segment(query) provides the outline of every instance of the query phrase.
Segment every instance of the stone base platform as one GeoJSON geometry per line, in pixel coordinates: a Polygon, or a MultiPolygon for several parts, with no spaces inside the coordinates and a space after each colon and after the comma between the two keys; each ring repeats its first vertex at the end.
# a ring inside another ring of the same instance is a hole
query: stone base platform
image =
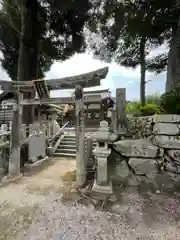
{"type": "Polygon", "coordinates": [[[106,199],[106,198],[111,196],[112,194],[113,196],[112,183],[110,180],[107,184],[108,185],[98,185],[96,181],[95,179],[92,190],[92,195],[94,198],[101,199],[106,199]]]}

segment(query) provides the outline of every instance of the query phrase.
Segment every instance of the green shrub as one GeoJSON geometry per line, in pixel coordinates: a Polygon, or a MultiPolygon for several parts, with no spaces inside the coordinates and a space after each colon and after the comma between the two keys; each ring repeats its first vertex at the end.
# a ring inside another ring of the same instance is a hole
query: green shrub
{"type": "Polygon", "coordinates": [[[160,112],[160,110],[156,104],[146,104],[145,106],[140,108],[140,110],[142,114],[142,116],[150,116],[155,114],[159,114],[160,112]]]}
{"type": "Polygon", "coordinates": [[[139,111],[140,111],[140,108],[141,106],[139,101],[133,101],[126,104],[126,113],[129,114],[134,114],[139,111]]]}
{"type": "Polygon", "coordinates": [[[146,100],[146,104],[156,104],[158,107],[160,104],[160,97],[159,93],[153,93],[155,94],[147,95],[146,100]]]}
{"type": "Polygon", "coordinates": [[[180,88],[177,88],[173,90],[165,93],[161,96],[160,101],[160,106],[165,113],[174,114],[180,114],[180,88]]]}
{"type": "Polygon", "coordinates": [[[143,116],[141,111],[139,110],[140,111],[136,111],[133,115],[133,117],[139,117],[143,116]]]}

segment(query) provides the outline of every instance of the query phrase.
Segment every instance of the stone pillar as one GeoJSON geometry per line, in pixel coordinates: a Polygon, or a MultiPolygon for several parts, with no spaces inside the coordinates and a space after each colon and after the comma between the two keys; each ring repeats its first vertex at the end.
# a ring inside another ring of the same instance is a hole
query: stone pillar
{"type": "Polygon", "coordinates": [[[96,181],[98,185],[106,185],[108,183],[107,168],[107,157],[110,155],[111,151],[112,150],[108,149],[107,143],[104,143],[104,147],[97,146],[99,147],[95,148],[94,153],[97,160],[97,177],[96,181]]]}
{"type": "Polygon", "coordinates": [[[86,155],[86,159],[85,166],[87,164],[88,160],[88,159],[92,157],[93,147],[93,140],[91,138],[87,138],[87,146],[86,155]]]}
{"type": "Polygon", "coordinates": [[[52,136],[55,136],[58,132],[60,129],[59,125],[56,120],[57,118],[57,114],[55,113],[54,112],[51,116],[52,130],[52,136]]]}
{"type": "Polygon", "coordinates": [[[116,111],[116,106],[114,106],[111,113],[111,128],[112,132],[116,134],[117,126],[116,111]]]}
{"type": "Polygon", "coordinates": [[[22,124],[21,127],[21,133],[20,140],[22,141],[26,140],[27,136],[26,129],[27,131],[27,125],[26,124],[22,124]]]}
{"type": "Polygon", "coordinates": [[[85,141],[84,122],[84,111],[83,94],[83,90],[81,86],[80,85],[76,85],[75,88],[75,104],[76,122],[76,178],[77,186],[78,186],[82,185],[85,181],[85,141]]]}
{"type": "Polygon", "coordinates": [[[53,135],[50,133],[52,133],[51,129],[52,131],[52,122],[50,122],[52,121],[48,122],[47,127],[47,137],[49,138],[53,135]]]}
{"type": "Polygon", "coordinates": [[[22,114],[22,108],[20,105],[20,100],[21,96],[19,92],[16,92],[16,102],[13,106],[13,117],[11,134],[10,145],[10,150],[9,169],[9,177],[18,177],[21,175],[20,170],[20,130],[22,114]]]}
{"type": "Polygon", "coordinates": [[[46,124],[42,124],[41,127],[41,133],[42,131],[45,135],[46,137],[47,135],[47,128],[46,124]]]}
{"type": "Polygon", "coordinates": [[[9,124],[9,131],[13,130],[12,129],[12,121],[10,121],[9,124]]]}
{"type": "Polygon", "coordinates": [[[125,134],[127,130],[126,119],[126,112],[125,114],[126,106],[126,89],[124,88],[118,88],[120,89],[116,89],[116,134],[120,135],[124,135],[125,134]]]}

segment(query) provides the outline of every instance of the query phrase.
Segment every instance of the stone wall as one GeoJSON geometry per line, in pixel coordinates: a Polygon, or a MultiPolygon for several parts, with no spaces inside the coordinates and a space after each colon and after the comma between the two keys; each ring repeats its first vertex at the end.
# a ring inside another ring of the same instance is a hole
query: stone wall
{"type": "Polygon", "coordinates": [[[151,116],[149,117],[130,117],[129,120],[129,126],[128,130],[127,135],[136,139],[142,138],[146,138],[152,135],[153,127],[153,121],[151,116]]]}
{"type": "Polygon", "coordinates": [[[152,183],[156,189],[171,188],[178,184],[180,187],[180,115],[157,115],[150,117],[131,118],[131,127],[129,131],[135,138],[122,140],[114,143],[112,147],[112,152],[109,158],[109,168],[111,172],[110,174],[111,178],[115,179],[126,185],[133,185],[138,186],[144,183],[152,183]]]}

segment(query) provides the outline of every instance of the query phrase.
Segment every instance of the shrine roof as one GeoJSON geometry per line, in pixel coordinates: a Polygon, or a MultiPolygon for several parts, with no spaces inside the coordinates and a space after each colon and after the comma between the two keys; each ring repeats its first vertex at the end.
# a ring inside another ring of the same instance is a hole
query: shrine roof
{"type": "Polygon", "coordinates": [[[71,89],[75,88],[75,85],[78,84],[82,86],[83,88],[99,86],[100,84],[100,80],[105,78],[108,72],[108,67],[104,67],[106,68],[98,69],[98,70],[87,73],[74,76],[57,79],[51,79],[45,80],[47,86],[49,90],[66,89],[71,89]]]}

